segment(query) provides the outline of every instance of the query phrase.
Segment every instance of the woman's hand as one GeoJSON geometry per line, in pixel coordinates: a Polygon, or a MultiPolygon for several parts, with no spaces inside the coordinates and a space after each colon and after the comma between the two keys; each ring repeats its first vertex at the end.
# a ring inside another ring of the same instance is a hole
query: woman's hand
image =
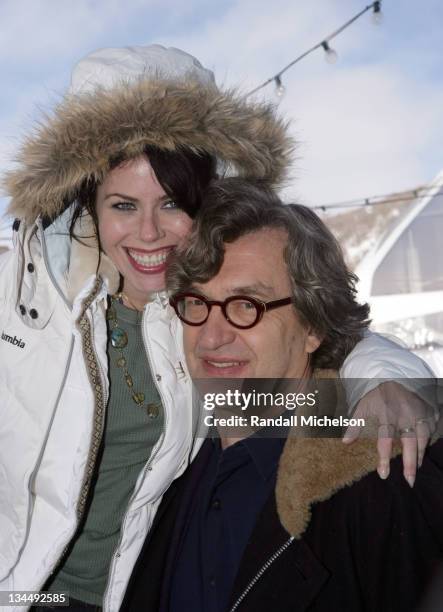
{"type": "MultiPolygon", "coordinates": [[[[353,418],[364,418],[377,419],[379,425],[377,447],[379,458],[377,470],[381,478],[385,479],[389,475],[393,441],[395,435],[400,436],[403,456],[404,476],[411,488],[414,484],[417,467],[421,465],[426,448],[432,435],[436,430],[438,419],[438,411],[429,404],[397,382],[390,381],[381,384],[366,394],[357,405],[353,418]]],[[[362,427],[352,426],[347,429],[343,439],[344,443],[349,444],[355,441],[361,434],[362,427]]]]}

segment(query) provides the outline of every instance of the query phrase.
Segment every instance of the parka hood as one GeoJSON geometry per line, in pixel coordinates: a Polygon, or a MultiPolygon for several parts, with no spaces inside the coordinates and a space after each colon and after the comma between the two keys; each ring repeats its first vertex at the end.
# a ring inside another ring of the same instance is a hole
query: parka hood
{"type": "Polygon", "coordinates": [[[220,91],[215,85],[199,83],[191,80],[182,83],[161,78],[141,79],[134,82],[122,82],[110,89],[98,88],[91,92],[67,95],[55,109],[24,142],[18,155],[16,168],[6,174],[3,184],[6,195],[12,197],[8,213],[32,223],[39,215],[54,218],[63,211],[70,202],[74,201],[84,180],[90,177],[100,182],[109,169],[110,160],[118,154],[131,158],[141,154],[146,144],[173,151],[184,146],[196,152],[206,152],[215,156],[228,172],[246,177],[262,179],[275,187],[281,183],[289,166],[293,143],[287,132],[287,124],[277,117],[273,105],[247,102],[244,97],[233,91],[220,91]]]}

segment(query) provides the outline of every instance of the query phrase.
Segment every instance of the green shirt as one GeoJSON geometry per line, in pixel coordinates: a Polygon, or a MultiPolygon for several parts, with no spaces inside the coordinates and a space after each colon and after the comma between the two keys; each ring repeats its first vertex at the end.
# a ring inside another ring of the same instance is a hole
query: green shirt
{"type": "Polygon", "coordinates": [[[129,309],[117,302],[111,303],[117,315],[117,326],[125,331],[129,342],[120,352],[110,344],[110,333],[114,327],[112,321],[108,322],[108,347],[110,391],[101,452],[96,467],[96,479],[90,490],[90,498],[82,523],[75,536],[69,551],[50,586],[51,591],[69,592],[71,597],[92,604],[101,605],[107,582],[112,555],[119,542],[121,524],[138,476],[146,463],[163,430],[164,416],[160,398],[152,378],[143,343],[141,325],[142,314],[129,309]],[[132,391],[126,384],[123,369],[116,364],[122,353],[126,360],[126,367],[133,380],[132,391]],[[132,392],[143,392],[145,396],[143,406],[137,405],[132,398],[132,392]],[[156,404],[154,411],[157,416],[152,417],[152,404],[156,404]],[[150,417],[146,405],[151,404],[150,417]]]}

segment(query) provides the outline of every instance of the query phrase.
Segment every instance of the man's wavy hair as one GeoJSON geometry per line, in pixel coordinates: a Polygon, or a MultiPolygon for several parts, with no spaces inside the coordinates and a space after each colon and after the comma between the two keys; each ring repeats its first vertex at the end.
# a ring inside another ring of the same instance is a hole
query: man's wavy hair
{"type": "Polygon", "coordinates": [[[295,300],[295,309],[302,323],[314,330],[323,340],[319,348],[311,357],[313,367],[337,369],[362,336],[369,323],[369,305],[357,303],[355,283],[358,279],[346,266],[340,246],[320,218],[308,207],[292,204],[284,205],[273,191],[259,182],[236,178],[228,178],[213,182],[204,194],[202,207],[196,218],[194,227],[187,241],[173,256],[167,274],[167,287],[171,294],[187,291],[196,283],[206,283],[220,271],[224,257],[224,244],[233,242],[244,235],[266,228],[276,228],[284,230],[289,235],[284,254],[295,300]]]}

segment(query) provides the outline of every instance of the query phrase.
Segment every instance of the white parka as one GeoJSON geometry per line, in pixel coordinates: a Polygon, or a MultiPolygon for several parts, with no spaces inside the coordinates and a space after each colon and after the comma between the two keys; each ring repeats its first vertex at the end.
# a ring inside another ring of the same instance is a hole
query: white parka
{"type": "MultiPolygon", "coordinates": [[[[108,395],[105,312],[109,281],[92,274],[85,277],[80,290],[70,305],[64,275],[46,266],[48,261],[56,261],[59,267],[67,250],[53,226],[44,233],[38,225],[28,229],[23,225],[15,235],[15,249],[0,258],[0,390],[0,590],[39,590],[51,574],[75,531],[82,514],[101,438],[108,395]]],[[[118,549],[114,554],[104,606],[108,610],[117,610],[129,576],[163,493],[173,479],[185,469],[192,455],[193,433],[190,380],[185,368],[180,339],[180,329],[165,298],[160,295],[144,309],[143,336],[149,362],[165,409],[165,427],[147,465],[139,476],[124,519],[118,549]]]]}
{"type": "MultiPolygon", "coordinates": [[[[71,212],[65,201],[72,201],[86,177],[101,178],[109,167],[110,154],[122,151],[130,157],[141,154],[146,143],[168,148],[188,146],[210,152],[242,174],[277,183],[284,172],[291,145],[283,125],[268,106],[248,105],[243,100],[210,86],[150,79],[85,96],[71,96],[64,100],[46,125],[23,146],[18,169],[9,175],[6,186],[12,198],[11,211],[22,220],[15,224],[14,249],[0,258],[0,591],[40,590],[57,566],[82,517],[102,435],[108,394],[106,310],[106,294],[116,291],[115,272],[104,254],[97,270],[98,248],[70,240],[67,230],[71,212]]],[[[147,357],[165,409],[165,429],[138,479],[123,519],[119,543],[112,560],[103,606],[107,612],[117,612],[133,567],[162,496],[172,480],[181,474],[197,450],[190,379],[184,362],[180,326],[164,296],[159,295],[145,307],[142,326],[147,357]]],[[[361,342],[346,361],[342,376],[383,377],[385,370],[376,368],[373,356],[382,353],[387,363],[399,362],[398,376],[430,376],[428,369],[392,343],[370,336],[361,342]]],[[[6,608],[11,612],[27,609],[20,606],[6,608]]],[[[357,389],[357,398],[368,389],[357,389]]]]}

